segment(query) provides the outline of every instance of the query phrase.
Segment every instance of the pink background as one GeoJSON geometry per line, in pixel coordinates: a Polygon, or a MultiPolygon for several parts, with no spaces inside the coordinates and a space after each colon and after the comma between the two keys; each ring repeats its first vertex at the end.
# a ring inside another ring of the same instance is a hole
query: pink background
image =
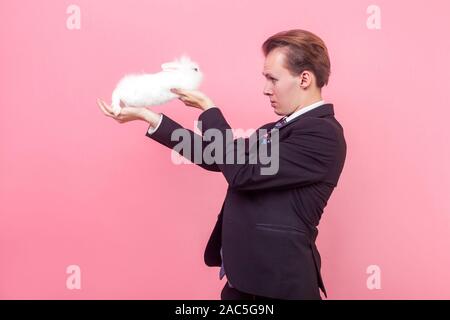
{"type": "MultiPolygon", "coordinates": [[[[332,67],[329,86],[323,89],[323,99],[334,104],[336,116],[344,127],[348,150],[344,171],[323,215],[317,244],[323,259],[322,271],[330,299],[450,298],[450,204],[449,97],[450,45],[447,1],[296,1],[120,1],[2,0],[0,7],[0,298],[5,299],[218,299],[225,280],[218,281],[218,268],[208,268],[203,262],[203,252],[226,192],[226,181],[220,173],[209,172],[193,165],[174,165],[170,159],[170,150],[146,137],[147,123],[139,121],[120,124],[102,114],[95,103],[97,96],[108,101],[115,84],[126,73],[143,70],[152,73],[160,70],[160,65],[186,52],[199,63],[206,75],[201,90],[214,100],[234,128],[253,128],[278,119],[262,93],[264,80],[261,74],[264,60],[260,47],[264,40],[278,31],[297,28],[310,30],[323,38],[329,49],[332,67]],[[66,289],[66,267],[73,264],[81,267],[81,290],[66,289]],[[372,3],[381,7],[381,30],[371,30],[366,27],[367,7],[372,3]],[[72,3],[81,8],[81,30],[66,29],[67,8],[72,3]],[[378,265],[381,270],[381,289],[369,290],[366,285],[368,265],[378,265]]],[[[154,108],[192,130],[199,113],[176,101],[154,108]]]]}

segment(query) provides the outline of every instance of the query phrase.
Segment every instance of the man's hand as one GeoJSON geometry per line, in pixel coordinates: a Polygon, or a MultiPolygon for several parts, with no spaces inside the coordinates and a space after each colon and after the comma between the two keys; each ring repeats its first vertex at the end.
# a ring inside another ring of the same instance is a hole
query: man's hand
{"type": "Polygon", "coordinates": [[[197,90],[184,90],[175,88],[171,88],[170,91],[180,96],[178,99],[182,101],[185,105],[203,110],[203,111],[208,109],[214,106],[214,102],[208,97],[203,93],[197,90]]]}
{"type": "Polygon", "coordinates": [[[122,105],[121,112],[117,117],[113,112],[111,107],[107,103],[100,99],[97,99],[97,103],[100,108],[105,115],[111,117],[120,123],[123,123],[135,120],[141,120],[148,121],[148,116],[145,111],[149,111],[148,109],[140,108],[129,107],[125,107],[121,100],[120,104],[122,105]]]}

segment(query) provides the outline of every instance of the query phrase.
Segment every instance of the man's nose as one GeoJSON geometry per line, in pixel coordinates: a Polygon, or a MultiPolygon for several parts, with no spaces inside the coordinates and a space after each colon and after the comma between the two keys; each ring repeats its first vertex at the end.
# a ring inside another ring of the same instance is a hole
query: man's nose
{"type": "Polygon", "coordinates": [[[272,95],[273,93],[271,89],[267,86],[265,86],[263,90],[263,94],[266,95],[272,95]]]}

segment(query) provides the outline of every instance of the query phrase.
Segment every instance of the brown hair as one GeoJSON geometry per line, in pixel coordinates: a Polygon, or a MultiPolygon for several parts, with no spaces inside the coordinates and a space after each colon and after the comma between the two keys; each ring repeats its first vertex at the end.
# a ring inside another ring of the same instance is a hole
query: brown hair
{"type": "Polygon", "coordinates": [[[316,85],[320,88],[327,84],[330,73],[330,61],[327,48],[322,39],[309,31],[298,29],[283,31],[271,36],[263,43],[262,48],[265,57],[275,48],[285,48],[285,66],[293,76],[300,75],[303,71],[308,70],[312,72],[316,78],[316,85]]]}

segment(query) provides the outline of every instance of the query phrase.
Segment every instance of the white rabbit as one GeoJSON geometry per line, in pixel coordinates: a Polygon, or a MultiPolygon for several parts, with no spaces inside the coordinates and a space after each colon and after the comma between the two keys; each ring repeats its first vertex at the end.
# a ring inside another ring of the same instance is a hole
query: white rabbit
{"type": "Polygon", "coordinates": [[[180,96],[170,92],[170,88],[178,88],[186,90],[197,90],[203,78],[203,75],[197,63],[191,61],[188,56],[184,55],[182,57],[171,62],[160,64],[163,71],[153,74],[131,74],[127,75],[120,80],[112,94],[112,109],[115,115],[119,115],[121,110],[120,100],[127,106],[134,107],[143,107],[162,104],[180,96]]]}

